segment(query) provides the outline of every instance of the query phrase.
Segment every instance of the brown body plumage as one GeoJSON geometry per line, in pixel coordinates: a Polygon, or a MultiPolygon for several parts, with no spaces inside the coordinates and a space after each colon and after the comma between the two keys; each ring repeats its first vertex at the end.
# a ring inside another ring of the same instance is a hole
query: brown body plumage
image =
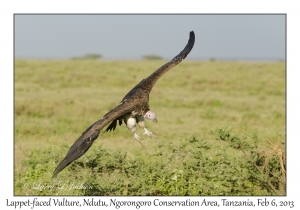
{"type": "Polygon", "coordinates": [[[118,119],[120,125],[123,119],[124,121],[124,116],[129,114],[131,118],[132,117],[144,116],[146,112],[150,110],[149,103],[149,95],[153,87],[159,78],[172,68],[182,61],[189,53],[192,49],[195,41],[195,36],[193,31],[191,31],[189,40],[187,44],[183,50],[169,62],[165,64],[155,71],[148,77],[144,79],[139,83],[130,91],[125,96],[117,107],[113,109],[103,116],[103,118],[99,120],[86,129],[73,145],[72,145],[64,159],[62,160],[53,173],[53,178],[55,176],[72,162],[80,157],[85,154],[92,144],[98,137],[102,129],[107,125],[111,123],[107,128],[106,131],[114,130],[116,127],[118,119]]]}

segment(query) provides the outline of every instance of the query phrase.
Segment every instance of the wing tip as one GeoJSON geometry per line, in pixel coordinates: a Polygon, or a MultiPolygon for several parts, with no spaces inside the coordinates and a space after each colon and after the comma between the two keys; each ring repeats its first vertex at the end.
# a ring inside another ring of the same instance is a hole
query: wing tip
{"type": "Polygon", "coordinates": [[[59,173],[53,173],[52,178],[52,179],[57,177],[57,174],[59,173]]]}
{"type": "Polygon", "coordinates": [[[52,175],[52,178],[54,178],[66,167],[62,167],[62,166],[65,161],[65,159],[63,159],[58,166],[57,166],[52,175]]]}
{"type": "Polygon", "coordinates": [[[195,41],[195,35],[194,31],[190,31],[189,38],[188,42],[186,46],[180,54],[182,55],[181,60],[184,60],[190,52],[192,49],[194,45],[195,41]]]}
{"type": "Polygon", "coordinates": [[[55,170],[52,175],[52,178],[58,177],[57,176],[60,171],[55,170]]]}
{"type": "Polygon", "coordinates": [[[193,30],[192,31],[191,30],[189,35],[190,41],[191,39],[194,43],[195,39],[195,34],[193,30]]]}

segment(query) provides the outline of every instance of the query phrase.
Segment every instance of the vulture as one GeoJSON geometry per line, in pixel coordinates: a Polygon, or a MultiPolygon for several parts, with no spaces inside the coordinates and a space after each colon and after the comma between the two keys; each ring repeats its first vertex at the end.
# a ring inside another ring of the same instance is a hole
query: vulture
{"type": "Polygon", "coordinates": [[[140,142],[140,138],[136,132],[136,124],[137,124],[144,129],[144,135],[147,135],[151,137],[156,137],[153,133],[146,129],[144,119],[146,119],[157,122],[156,114],[150,110],[149,103],[149,95],[153,87],[159,78],[182,61],[191,51],[194,45],[195,39],[195,35],[193,31],[190,31],[188,43],[182,51],[170,61],[159,68],[146,78],[137,84],[133,89],[129,91],[117,106],[106,114],[99,120],[87,128],[70,148],[67,154],[54,171],[52,179],[54,177],[71,163],[86,153],[98,137],[102,129],[107,125],[111,123],[107,128],[106,131],[114,131],[118,122],[120,126],[124,122],[129,130],[134,133],[134,139],[140,142]]]}

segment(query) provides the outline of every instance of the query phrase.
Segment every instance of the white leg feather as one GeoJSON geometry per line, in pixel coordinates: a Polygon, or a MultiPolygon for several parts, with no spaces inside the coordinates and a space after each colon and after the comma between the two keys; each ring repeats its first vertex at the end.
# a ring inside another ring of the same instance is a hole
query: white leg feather
{"type": "Polygon", "coordinates": [[[141,142],[141,140],[140,142],[141,138],[136,132],[136,118],[131,118],[130,116],[127,120],[127,127],[130,131],[134,133],[134,139],[138,141],[142,146],[144,146],[141,142]]]}

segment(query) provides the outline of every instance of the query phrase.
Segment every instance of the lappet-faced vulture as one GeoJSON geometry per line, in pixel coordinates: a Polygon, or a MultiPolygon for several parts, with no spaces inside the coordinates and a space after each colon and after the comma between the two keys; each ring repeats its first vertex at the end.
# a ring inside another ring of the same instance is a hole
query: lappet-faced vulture
{"type": "Polygon", "coordinates": [[[182,51],[170,61],[162,66],[140,82],[131,90],[127,93],[118,106],[113,109],[106,114],[99,120],[86,129],[71,147],[65,157],[53,172],[53,177],[54,177],[67,166],[87,152],[99,135],[101,130],[110,123],[106,130],[107,131],[115,130],[118,120],[120,125],[124,121],[128,129],[134,133],[134,138],[140,142],[140,138],[136,132],[136,124],[137,124],[144,129],[144,135],[147,135],[151,137],[156,137],[153,133],[146,129],[144,119],[152,120],[157,123],[157,119],[154,113],[150,110],[149,103],[149,95],[153,87],[159,78],[182,61],[191,51],[194,45],[195,39],[195,35],[193,31],[190,31],[188,43],[182,51]]]}

